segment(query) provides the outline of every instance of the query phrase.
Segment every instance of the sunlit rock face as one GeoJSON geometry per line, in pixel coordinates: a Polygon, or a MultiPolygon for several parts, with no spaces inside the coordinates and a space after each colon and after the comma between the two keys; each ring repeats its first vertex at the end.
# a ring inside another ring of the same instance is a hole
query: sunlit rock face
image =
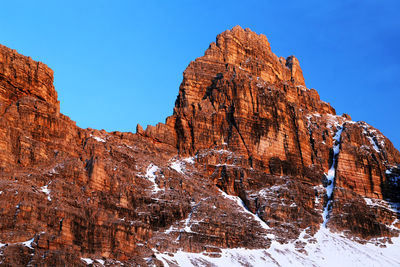
{"type": "Polygon", "coordinates": [[[324,265],[320,259],[343,254],[344,248],[350,248],[359,253],[375,253],[381,263],[400,264],[392,258],[392,249],[385,250],[379,246],[398,246],[398,203],[400,199],[400,154],[378,130],[363,122],[355,122],[346,114],[338,116],[330,105],[320,99],[316,91],[306,87],[298,59],[292,56],[285,59],[274,54],[266,37],[237,26],[218,35],[215,43],[211,43],[204,56],[190,63],[184,73],[173,113],[165,122],[145,129],[138,125],[136,134],[82,129],[60,112],[51,69],[6,47],[0,46],[0,264],[12,266],[39,265],[130,265],[219,264],[223,258],[240,264],[240,259],[250,265],[264,264],[284,266],[288,259],[297,260],[299,266],[324,265]],[[331,254],[317,249],[317,243],[332,244],[331,254]],[[285,249],[288,256],[283,260],[277,251],[285,249]]]}

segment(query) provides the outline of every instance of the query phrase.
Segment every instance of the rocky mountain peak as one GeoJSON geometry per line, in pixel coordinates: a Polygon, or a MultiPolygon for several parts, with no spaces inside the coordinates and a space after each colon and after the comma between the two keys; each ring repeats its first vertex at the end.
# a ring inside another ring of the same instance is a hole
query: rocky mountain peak
{"type": "Polygon", "coordinates": [[[267,37],[263,34],[257,34],[249,29],[242,29],[239,25],[235,27],[218,35],[216,39],[216,43],[212,43],[209,48],[205,53],[205,60],[214,60],[220,63],[231,64],[239,68],[249,71],[252,75],[260,77],[267,82],[290,81],[297,85],[301,85],[305,86],[304,81],[298,60],[292,55],[285,60],[277,57],[271,50],[267,37]],[[285,67],[289,68],[289,73],[285,67]],[[294,70],[291,66],[295,66],[294,70]]]}
{"type": "Polygon", "coordinates": [[[194,153],[196,149],[225,143],[233,149],[245,154],[250,158],[261,157],[259,150],[259,138],[272,127],[278,131],[281,119],[291,113],[287,110],[280,115],[277,106],[279,102],[294,112],[308,112],[326,114],[335,114],[335,110],[327,103],[320,100],[317,92],[306,88],[299,62],[293,55],[286,59],[277,57],[271,50],[269,43],[265,35],[259,35],[247,29],[237,26],[218,35],[215,43],[212,43],[203,56],[190,63],[185,71],[174,110],[174,115],[168,118],[165,125],[160,123],[155,127],[149,126],[143,134],[178,147],[181,153],[194,153]],[[249,132],[256,133],[257,138],[250,137],[249,132]]]}
{"type": "Polygon", "coordinates": [[[267,38],[236,26],[218,36],[202,56],[189,64],[185,71],[173,113],[165,122],[144,129],[138,124],[136,134],[79,128],[67,117],[61,114],[53,84],[53,72],[45,65],[18,54],[13,50],[0,46],[0,264],[11,266],[39,265],[44,266],[84,265],[107,266],[153,266],[222,265],[230,262],[240,265],[287,266],[325,266],[340,258],[353,265],[399,266],[400,232],[400,153],[381,132],[364,122],[354,122],[348,114],[338,116],[330,105],[320,99],[317,91],[306,87],[299,63],[295,57],[279,58],[272,53],[267,38]]]}

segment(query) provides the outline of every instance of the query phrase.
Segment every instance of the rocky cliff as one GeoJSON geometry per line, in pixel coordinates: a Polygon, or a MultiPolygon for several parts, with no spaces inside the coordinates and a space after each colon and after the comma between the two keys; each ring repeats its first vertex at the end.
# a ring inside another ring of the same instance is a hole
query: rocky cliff
{"type": "Polygon", "coordinates": [[[391,243],[399,234],[398,207],[400,200],[400,154],[378,130],[364,122],[355,122],[346,114],[338,116],[330,105],[320,99],[316,90],[306,88],[299,61],[293,56],[279,59],[272,51],[266,37],[237,26],[220,34],[201,57],[190,63],[184,73],[173,113],[165,122],[145,129],[138,125],[136,134],[82,129],[60,112],[51,69],[1,45],[0,50],[0,262],[6,266],[38,265],[42,266],[69,265],[184,265],[182,253],[192,252],[191,265],[211,265],[214,261],[236,258],[236,262],[252,265],[251,261],[244,261],[248,253],[261,253],[259,261],[279,266],[285,262],[272,252],[278,251],[277,246],[293,245],[291,252],[296,258],[304,258],[304,266],[320,264],[310,257],[312,244],[318,243],[322,234],[326,238],[338,233],[343,243],[354,242],[354,247],[372,244],[377,248],[391,243]]]}

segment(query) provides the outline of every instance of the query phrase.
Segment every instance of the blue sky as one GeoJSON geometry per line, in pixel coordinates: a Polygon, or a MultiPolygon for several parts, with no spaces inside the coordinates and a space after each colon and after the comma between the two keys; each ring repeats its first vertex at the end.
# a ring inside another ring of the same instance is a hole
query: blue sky
{"type": "Polygon", "coordinates": [[[47,64],[55,71],[55,84],[61,103],[61,111],[75,120],[80,127],[125,131],[135,131],[136,124],[146,125],[164,121],[172,111],[184,70],[189,62],[202,55],[217,34],[236,25],[264,34],[268,37],[273,51],[279,56],[295,55],[299,58],[308,88],[315,88],[323,99],[336,108],[338,114],[347,113],[355,120],[362,120],[381,130],[400,149],[400,119],[398,110],[400,95],[399,84],[400,72],[400,21],[398,17],[400,2],[391,0],[327,1],[314,0],[302,1],[233,1],[101,1],[15,1],[2,2],[0,43],[47,64]]]}

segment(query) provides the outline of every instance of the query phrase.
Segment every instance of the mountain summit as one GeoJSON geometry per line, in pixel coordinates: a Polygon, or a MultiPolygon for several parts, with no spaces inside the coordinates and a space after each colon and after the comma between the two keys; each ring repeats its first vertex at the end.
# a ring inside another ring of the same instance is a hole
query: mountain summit
{"type": "Polygon", "coordinates": [[[266,37],[237,26],[220,34],[201,57],[190,63],[184,73],[173,113],[165,122],[145,129],[138,124],[136,134],[82,129],[59,111],[59,104],[53,84],[53,72],[45,65],[0,45],[0,262],[7,266],[41,265],[100,266],[118,265],[163,266],[208,266],[229,264],[235,266],[324,266],[338,261],[355,266],[376,265],[400,265],[400,260],[397,256],[399,247],[400,154],[386,137],[365,122],[353,122],[348,114],[337,115],[333,107],[321,100],[317,92],[306,87],[299,61],[294,55],[285,59],[274,54],[266,37]]]}

